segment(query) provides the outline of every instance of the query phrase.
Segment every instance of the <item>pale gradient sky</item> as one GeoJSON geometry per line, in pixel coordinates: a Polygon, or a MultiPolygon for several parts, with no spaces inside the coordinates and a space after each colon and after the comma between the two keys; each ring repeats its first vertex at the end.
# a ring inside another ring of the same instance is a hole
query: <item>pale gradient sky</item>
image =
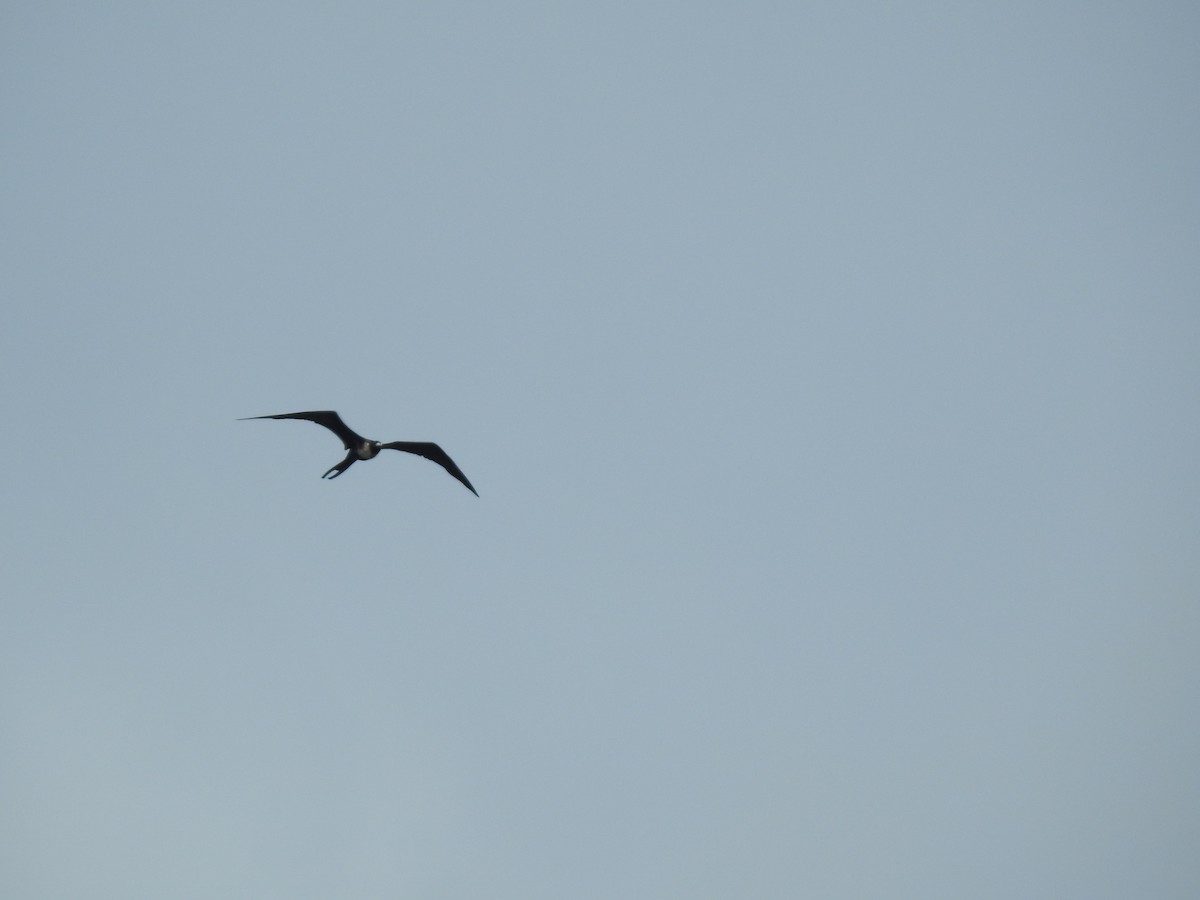
{"type": "Polygon", "coordinates": [[[1190,3],[251,3],[8,4],[0,15],[0,394],[8,425],[9,470],[0,490],[0,896],[29,899],[490,898],[495,900],[1180,898],[1200,897],[1200,264],[1200,7],[1190,3]],[[428,461],[393,453],[321,482],[343,453],[335,437],[309,422],[234,422],[237,417],[328,407],[371,438],[439,441],[480,489],[478,500],[428,461]]]}

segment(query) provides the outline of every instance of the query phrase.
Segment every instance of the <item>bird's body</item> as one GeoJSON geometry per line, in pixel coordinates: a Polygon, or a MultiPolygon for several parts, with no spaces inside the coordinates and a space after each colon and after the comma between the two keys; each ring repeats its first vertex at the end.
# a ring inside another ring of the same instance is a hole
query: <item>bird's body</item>
{"type": "Polygon", "coordinates": [[[331,479],[339,476],[355,462],[373,459],[384,449],[394,449],[419,455],[438,464],[477,496],[477,492],[464,474],[447,454],[436,443],[396,441],[384,443],[364,438],[349,428],[334,410],[299,412],[246,418],[240,420],[261,419],[299,419],[311,421],[328,429],[340,438],[347,452],[345,459],[325,472],[322,477],[331,479]]]}

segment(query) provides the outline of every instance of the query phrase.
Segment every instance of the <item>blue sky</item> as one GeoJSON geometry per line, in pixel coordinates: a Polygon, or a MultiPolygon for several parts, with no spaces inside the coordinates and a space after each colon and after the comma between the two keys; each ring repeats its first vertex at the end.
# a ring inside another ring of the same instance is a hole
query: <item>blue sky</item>
{"type": "Polygon", "coordinates": [[[427,4],[151,4],[10,6],[0,33],[0,294],[0,391],[9,424],[10,473],[0,488],[0,894],[24,898],[837,898],[1195,898],[1200,614],[1200,306],[1200,13],[1189,4],[427,4]],[[309,422],[235,422],[239,417],[327,407],[373,438],[439,441],[478,487],[479,500],[424,459],[389,453],[328,483],[318,476],[343,456],[336,438],[309,422]]]}

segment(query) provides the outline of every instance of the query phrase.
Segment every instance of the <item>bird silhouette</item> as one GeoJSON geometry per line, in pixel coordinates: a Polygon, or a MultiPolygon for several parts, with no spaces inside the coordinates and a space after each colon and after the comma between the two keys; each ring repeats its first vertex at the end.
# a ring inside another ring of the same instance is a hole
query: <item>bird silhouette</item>
{"type": "Polygon", "coordinates": [[[328,429],[340,438],[348,452],[345,459],[325,472],[321,477],[332,479],[338,477],[357,461],[373,459],[382,449],[393,449],[418,455],[438,464],[474,494],[479,495],[465,475],[445,452],[436,443],[399,441],[383,443],[362,437],[347,426],[336,411],[311,411],[243,418],[238,421],[261,419],[298,419],[311,421],[328,429]]]}

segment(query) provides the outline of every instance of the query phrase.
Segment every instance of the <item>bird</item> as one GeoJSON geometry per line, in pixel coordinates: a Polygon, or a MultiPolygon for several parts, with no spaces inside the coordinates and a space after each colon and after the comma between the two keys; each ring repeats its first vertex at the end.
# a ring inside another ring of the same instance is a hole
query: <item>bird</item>
{"type": "Polygon", "coordinates": [[[374,459],[382,449],[392,449],[419,455],[441,466],[452,476],[478,497],[478,493],[465,475],[442,448],[435,443],[423,442],[395,441],[384,443],[362,437],[347,426],[336,411],[320,410],[241,418],[239,421],[262,419],[295,419],[311,421],[328,429],[340,438],[348,452],[344,460],[327,470],[322,476],[331,480],[341,475],[356,461],[374,459]]]}

